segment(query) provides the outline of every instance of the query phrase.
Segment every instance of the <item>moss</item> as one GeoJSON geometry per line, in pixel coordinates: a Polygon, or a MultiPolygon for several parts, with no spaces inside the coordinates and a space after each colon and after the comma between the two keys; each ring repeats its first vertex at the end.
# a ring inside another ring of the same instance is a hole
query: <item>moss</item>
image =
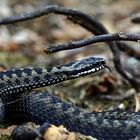
{"type": "Polygon", "coordinates": [[[0,140],[12,140],[10,136],[6,135],[2,135],[0,138],[0,140]]]}

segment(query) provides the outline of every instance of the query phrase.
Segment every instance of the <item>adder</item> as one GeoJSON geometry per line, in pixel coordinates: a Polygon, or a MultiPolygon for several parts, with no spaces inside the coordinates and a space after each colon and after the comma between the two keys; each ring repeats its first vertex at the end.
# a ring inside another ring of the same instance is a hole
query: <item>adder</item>
{"type": "Polygon", "coordinates": [[[52,85],[64,81],[77,78],[83,76],[103,70],[106,66],[105,58],[100,58],[90,57],[82,60],[78,60],[67,64],[55,67],[49,68],[25,68],[13,69],[0,72],[0,121],[6,120],[10,121],[13,120],[32,121],[37,123],[41,125],[46,122],[50,124],[53,124],[58,126],[63,124],[68,130],[81,133],[86,135],[90,135],[100,140],[128,140],[134,138],[139,135],[140,131],[140,112],[132,112],[128,111],[116,110],[101,112],[88,112],[69,103],[63,101],[54,96],[50,95],[46,92],[42,92],[32,91],[32,89],[52,85]]]}

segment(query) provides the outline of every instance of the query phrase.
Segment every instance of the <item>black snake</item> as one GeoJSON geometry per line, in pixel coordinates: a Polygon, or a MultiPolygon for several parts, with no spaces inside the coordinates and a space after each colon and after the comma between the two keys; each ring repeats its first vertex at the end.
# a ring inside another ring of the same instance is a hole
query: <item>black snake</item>
{"type": "Polygon", "coordinates": [[[120,110],[109,111],[103,112],[95,112],[90,113],[71,104],[65,102],[55,97],[50,95],[46,92],[42,92],[32,91],[32,89],[40,87],[47,86],[58,83],[62,81],[73,79],[82,76],[102,70],[107,67],[104,58],[99,58],[91,57],[79,61],[75,61],[68,64],[50,68],[27,68],[13,69],[1,72],[0,73],[0,95],[1,99],[0,110],[0,120],[6,119],[7,120],[20,120],[33,121],[40,124],[47,122],[51,124],[59,125],[63,124],[68,130],[72,131],[79,132],[86,135],[90,135],[100,140],[126,140],[134,138],[139,135],[140,131],[140,112],[128,112],[120,110]]]}

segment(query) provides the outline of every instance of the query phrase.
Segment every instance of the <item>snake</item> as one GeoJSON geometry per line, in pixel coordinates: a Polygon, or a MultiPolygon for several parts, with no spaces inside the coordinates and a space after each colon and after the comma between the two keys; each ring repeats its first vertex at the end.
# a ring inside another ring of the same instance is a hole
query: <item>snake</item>
{"type": "Polygon", "coordinates": [[[108,67],[104,58],[96,57],[91,56],[91,57],[80,60],[73,61],[67,64],[55,66],[50,68],[42,67],[32,67],[12,69],[7,70],[0,72],[0,121],[6,120],[10,121],[12,120],[17,121],[32,121],[38,124],[42,125],[47,122],[47,123],[57,125],[55,126],[64,125],[69,131],[78,132],[82,134],[92,136],[100,140],[127,140],[132,139],[136,137],[140,134],[140,112],[127,111],[123,110],[114,110],[99,112],[89,112],[83,109],[65,101],[61,100],[57,97],[51,95],[47,92],[41,92],[32,90],[38,88],[48,86],[59,83],[63,81],[69,80],[85,76],[89,74],[96,73],[103,70],[108,67]]]}

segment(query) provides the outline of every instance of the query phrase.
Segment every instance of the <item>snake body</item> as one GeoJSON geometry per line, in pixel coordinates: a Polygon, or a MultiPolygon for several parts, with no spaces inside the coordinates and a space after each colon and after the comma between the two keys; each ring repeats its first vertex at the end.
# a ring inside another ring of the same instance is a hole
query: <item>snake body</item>
{"type": "Polygon", "coordinates": [[[133,138],[137,136],[140,131],[140,113],[128,112],[121,111],[119,110],[113,111],[109,111],[97,113],[97,112],[92,113],[86,112],[86,111],[74,106],[74,105],[68,103],[61,100],[56,97],[50,95],[46,92],[30,92],[27,96],[23,96],[22,100],[18,101],[17,103],[12,105],[13,110],[10,110],[10,114],[14,114],[12,115],[7,115],[17,120],[17,114],[20,115],[22,114],[23,119],[30,121],[36,122],[38,124],[42,124],[46,122],[50,124],[54,124],[58,126],[63,124],[68,130],[76,132],[79,132],[86,135],[90,135],[100,140],[128,140],[129,138],[133,138]],[[18,106],[21,107],[16,110],[14,109],[18,106]],[[22,108],[22,112],[21,110],[20,108],[22,108]]]}
{"type": "Polygon", "coordinates": [[[15,69],[4,71],[0,73],[0,98],[1,96],[0,105],[0,120],[6,119],[9,120],[15,118],[21,120],[21,118],[41,124],[45,122],[52,124],[59,125],[63,124],[68,130],[72,131],[79,132],[86,135],[90,135],[100,140],[126,140],[134,138],[139,135],[140,131],[140,112],[129,112],[117,110],[118,111],[95,112],[89,113],[84,110],[50,95],[46,92],[36,92],[30,91],[35,88],[46,86],[58,83],[62,81],[73,79],[82,76],[99,71],[106,67],[105,59],[101,58],[90,57],[79,61],[75,61],[68,64],[55,67],[51,68],[31,68],[15,69]]]}

